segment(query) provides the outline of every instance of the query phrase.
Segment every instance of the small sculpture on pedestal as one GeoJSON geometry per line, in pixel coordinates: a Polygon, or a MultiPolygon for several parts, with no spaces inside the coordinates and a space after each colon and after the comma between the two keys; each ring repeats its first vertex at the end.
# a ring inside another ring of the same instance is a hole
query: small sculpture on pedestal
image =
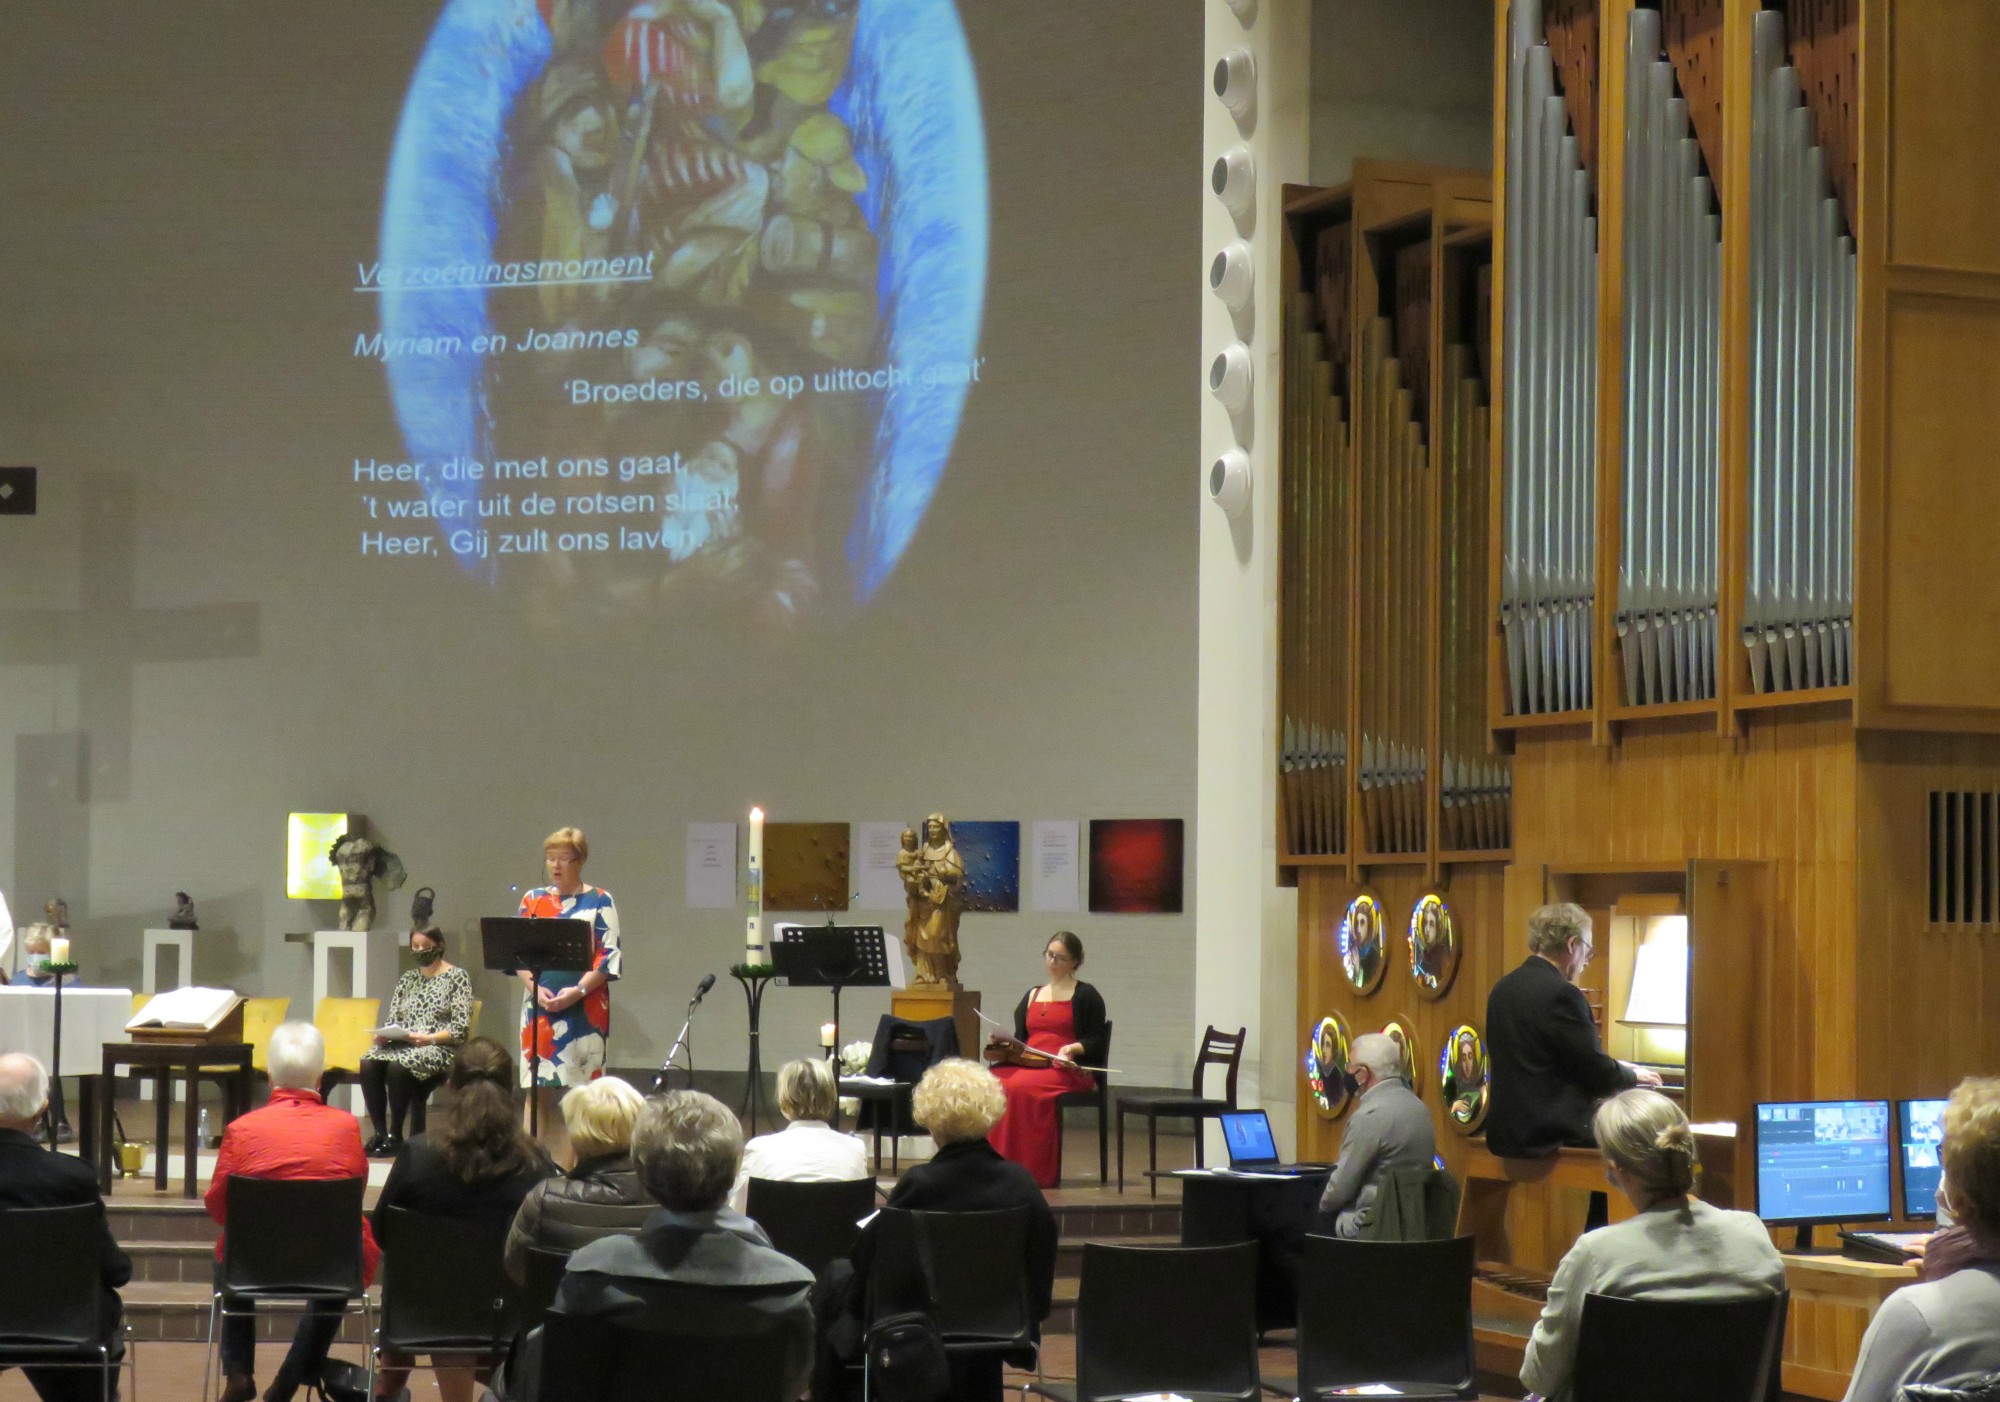
{"type": "Polygon", "coordinates": [[[898,866],[905,888],[909,915],[905,929],[905,943],[915,969],[910,986],[958,989],[957,971],[960,960],[958,928],[962,905],[963,865],[944,815],[936,812],[926,820],[923,843],[916,845],[914,833],[906,829],[898,866]]]}
{"type": "Polygon", "coordinates": [[[400,858],[361,833],[350,833],[334,842],[329,850],[329,861],[341,877],[343,888],[337,927],[343,931],[365,931],[371,928],[375,914],[373,882],[378,876],[389,890],[399,889],[408,876],[400,858]]]}
{"type": "Polygon", "coordinates": [[[168,929],[194,931],[199,929],[194,904],[187,892],[175,892],[173,909],[168,922],[168,929]]]}
{"type": "Polygon", "coordinates": [[[412,932],[424,932],[432,929],[435,909],[435,889],[426,886],[417,889],[412,898],[410,912],[410,924],[412,932]]]}

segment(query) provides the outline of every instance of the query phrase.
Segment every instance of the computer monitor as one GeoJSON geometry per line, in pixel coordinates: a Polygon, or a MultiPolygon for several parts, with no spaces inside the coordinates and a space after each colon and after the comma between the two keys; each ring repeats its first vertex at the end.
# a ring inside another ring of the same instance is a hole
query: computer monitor
{"type": "Polygon", "coordinates": [[[1228,1112],[1219,1116],[1232,1169],[1252,1169],[1276,1166],[1280,1160],[1266,1111],[1259,1110],[1228,1112]]]}
{"type": "Polygon", "coordinates": [[[1810,1250],[1812,1224],[1887,1220],[1891,1214],[1889,1103],[1883,1100],[1760,1103],[1755,1107],[1757,1215],[1769,1224],[1797,1226],[1798,1250],[1810,1250]]]}
{"type": "Polygon", "coordinates": [[[1941,1150],[1944,1111],[1948,1101],[1942,1099],[1906,1099],[1898,1102],[1898,1122],[1905,1219],[1930,1219],[1936,1216],[1936,1195],[1942,1173],[1941,1150]]]}

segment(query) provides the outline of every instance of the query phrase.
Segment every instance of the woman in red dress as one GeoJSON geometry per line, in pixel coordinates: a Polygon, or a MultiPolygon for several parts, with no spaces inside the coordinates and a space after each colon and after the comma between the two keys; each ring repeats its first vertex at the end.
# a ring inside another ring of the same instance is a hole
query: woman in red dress
{"type": "Polygon", "coordinates": [[[1103,1066],[1106,1035],[1105,1004],[1095,987],[1076,978],[1085,957],[1081,940],[1072,932],[1060,931],[1051,938],[1043,952],[1049,982],[1025,993],[1014,1012],[1015,1038],[1031,1050],[1050,1054],[1055,1063],[1035,1066],[999,1065],[993,1068],[1005,1091],[1008,1108],[988,1139],[1002,1156],[1029,1169],[1041,1188],[1058,1187],[1060,1176],[1062,1117],[1057,1101],[1062,1094],[1092,1089],[1093,1078],[1078,1066],[1103,1066]]]}

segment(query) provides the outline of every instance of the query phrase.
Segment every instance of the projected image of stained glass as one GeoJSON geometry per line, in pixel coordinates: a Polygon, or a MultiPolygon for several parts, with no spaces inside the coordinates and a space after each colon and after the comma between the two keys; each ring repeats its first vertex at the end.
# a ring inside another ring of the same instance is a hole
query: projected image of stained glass
{"type": "Polygon", "coordinates": [[[483,579],[523,572],[542,587],[613,608],[676,607],[688,601],[744,604],[785,621],[836,595],[865,602],[897,566],[943,478],[969,390],[984,371],[977,354],[988,256],[984,129],[969,49],[951,0],[448,0],[415,71],[390,160],[379,260],[360,269],[357,292],[381,298],[380,331],[356,345],[383,362],[411,471],[380,483],[383,552],[448,555],[483,579]]]}

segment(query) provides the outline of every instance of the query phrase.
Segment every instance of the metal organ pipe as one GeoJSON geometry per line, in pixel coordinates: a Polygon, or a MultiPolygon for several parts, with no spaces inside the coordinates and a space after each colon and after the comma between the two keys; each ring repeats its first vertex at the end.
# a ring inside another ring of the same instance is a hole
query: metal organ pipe
{"type": "Polygon", "coordinates": [[[1786,65],[1783,12],[1766,9],[1753,18],[1753,61],[1750,332],[1751,416],[1743,635],[1754,690],[1768,692],[1850,685],[1852,675],[1855,251],[1829,180],[1795,70],[1786,65]]]}
{"type": "Polygon", "coordinates": [[[1506,224],[1504,366],[1502,577],[1499,611],[1504,637],[1510,710],[1517,714],[1569,711],[1590,706],[1595,567],[1596,221],[1591,215],[1589,182],[1554,84],[1554,64],[1542,33],[1540,5],[1515,4],[1510,32],[1506,224]]]}

